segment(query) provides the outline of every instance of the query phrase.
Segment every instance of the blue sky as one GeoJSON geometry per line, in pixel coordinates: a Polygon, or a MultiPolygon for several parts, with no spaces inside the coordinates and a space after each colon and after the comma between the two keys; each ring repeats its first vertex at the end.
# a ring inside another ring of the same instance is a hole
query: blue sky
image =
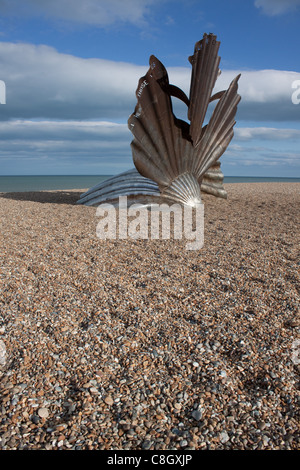
{"type": "MultiPolygon", "coordinates": [[[[0,0],[0,79],[6,84],[6,104],[0,104],[0,175],[61,174],[115,174],[133,167],[130,145],[132,138],[126,122],[136,103],[135,92],[139,78],[147,72],[149,56],[155,54],[167,68],[171,83],[189,92],[191,68],[187,58],[193,53],[194,45],[206,32],[213,32],[221,42],[219,53],[222,73],[216,84],[216,90],[226,89],[233,78],[240,72],[239,91],[242,97],[236,119],[235,136],[221,159],[224,176],[277,176],[300,177],[300,34],[300,0],[216,0],[211,2],[197,0],[0,0]]],[[[175,102],[174,111],[180,118],[187,119],[184,107],[175,102]]]]}

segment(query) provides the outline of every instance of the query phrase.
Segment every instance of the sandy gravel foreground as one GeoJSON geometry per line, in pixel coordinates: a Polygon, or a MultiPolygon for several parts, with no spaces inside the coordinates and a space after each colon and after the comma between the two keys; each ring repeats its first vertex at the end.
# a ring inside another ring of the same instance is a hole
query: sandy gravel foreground
{"type": "Polygon", "coordinates": [[[0,400],[1,404],[0,449],[110,449],[155,450],[246,449],[299,449],[299,372],[300,354],[299,321],[299,267],[300,183],[249,183],[226,185],[228,200],[221,200],[205,195],[205,244],[200,251],[186,251],[184,240],[99,240],[96,235],[96,208],[74,205],[81,191],[0,194],[0,254],[0,400]]]}

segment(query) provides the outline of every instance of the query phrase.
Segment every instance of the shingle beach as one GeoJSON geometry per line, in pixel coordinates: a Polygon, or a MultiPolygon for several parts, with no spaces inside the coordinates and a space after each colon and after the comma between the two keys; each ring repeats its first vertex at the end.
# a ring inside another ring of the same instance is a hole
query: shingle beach
{"type": "Polygon", "coordinates": [[[75,205],[82,191],[52,191],[0,194],[1,252],[0,279],[0,450],[42,449],[51,450],[203,450],[294,450],[299,449],[299,372],[300,360],[299,305],[300,183],[247,183],[225,185],[228,195],[227,201],[203,194],[205,213],[205,246],[199,250],[186,250],[185,240],[100,240],[96,234],[96,207],[75,205]]]}

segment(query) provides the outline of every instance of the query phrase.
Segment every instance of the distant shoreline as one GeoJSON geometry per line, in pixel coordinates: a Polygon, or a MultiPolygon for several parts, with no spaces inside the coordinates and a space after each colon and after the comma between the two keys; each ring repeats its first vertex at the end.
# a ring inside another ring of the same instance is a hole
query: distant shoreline
{"type": "MultiPolygon", "coordinates": [[[[7,175],[5,176],[0,176],[0,193],[33,191],[62,190],[69,190],[90,188],[102,181],[111,177],[113,175],[28,175],[24,176],[20,175],[12,176],[7,175]]],[[[254,177],[224,176],[224,184],[233,183],[250,183],[279,182],[298,183],[300,182],[300,178],[286,177],[254,177]]]]}
{"type": "MultiPolygon", "coordinates": [[[[42,203],[61,204],[76,205],[81,195],[90,188],[86,187],[85,188],[59,189],[51,189],[20,191],[14,191],[0,192],[0,199],[5,200],[26,201],[42,203]]],[[[285,181],[275,182],[271,181],[255,182],[251,182],[245,181],[243,185],[242,182],[236,183],[225,183],[224,186],[228,194],[228,198],[226,201],[231,204],[235,203],[235,199],[234,195],[237,193],[243,195],[247,194],[252,194],[260,195],[261,199],[269,198],[270,194],[300,194],[300,191],[297,191],[295,184],[285,181]]],[[[202,199],[205,204],[209,201],[216,204],[220,203],[220,198],[216,198],[206,193],[202,193],[202,199]]],[[[300,181],[295,182],[300,185],[300,181]]]]}

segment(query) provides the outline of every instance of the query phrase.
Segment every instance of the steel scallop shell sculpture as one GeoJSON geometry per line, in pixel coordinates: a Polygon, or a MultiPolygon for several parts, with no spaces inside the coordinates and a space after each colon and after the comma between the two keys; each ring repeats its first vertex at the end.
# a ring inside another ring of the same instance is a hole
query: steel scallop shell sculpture
{"type": "Polygon", "coordinates": [[[140,78],[136,92],[137,102],[134,112],[128,119],[128,126],[134,137],[131,146],[135,168],[108,179],[95,186],[82,195],[77,203],[88,205],[98,205],[103,202],[117,203],[120,196],[127,196],[128,201],[150,204],[154,202],[178,202],[183,204],[194,205],[201,202],[201,191],[219,197],[226,198],[227,194],[223,186],[223,175],[220,169],[220,158],[228,146],[233,136],[237,107],[241,97],[237,94],[239,74],[231,83],[228,89],[212,95],[219,72],[220,59],[218,52],[220,43],[213,34],[204,34],[203,39],[195,44],[194,54],[189,58],[192,68],[189,98],[180,88],[169,83],[168,75],[164,66],[155,56],[151,56],[149,62],[150,67],[146,75],[140,78]],[[186,103],[189,123],[176,117],[173,112],[172,95],[186,103]],[[209,103],[218,99],[207,126],[204,122],[209,103]]]}

